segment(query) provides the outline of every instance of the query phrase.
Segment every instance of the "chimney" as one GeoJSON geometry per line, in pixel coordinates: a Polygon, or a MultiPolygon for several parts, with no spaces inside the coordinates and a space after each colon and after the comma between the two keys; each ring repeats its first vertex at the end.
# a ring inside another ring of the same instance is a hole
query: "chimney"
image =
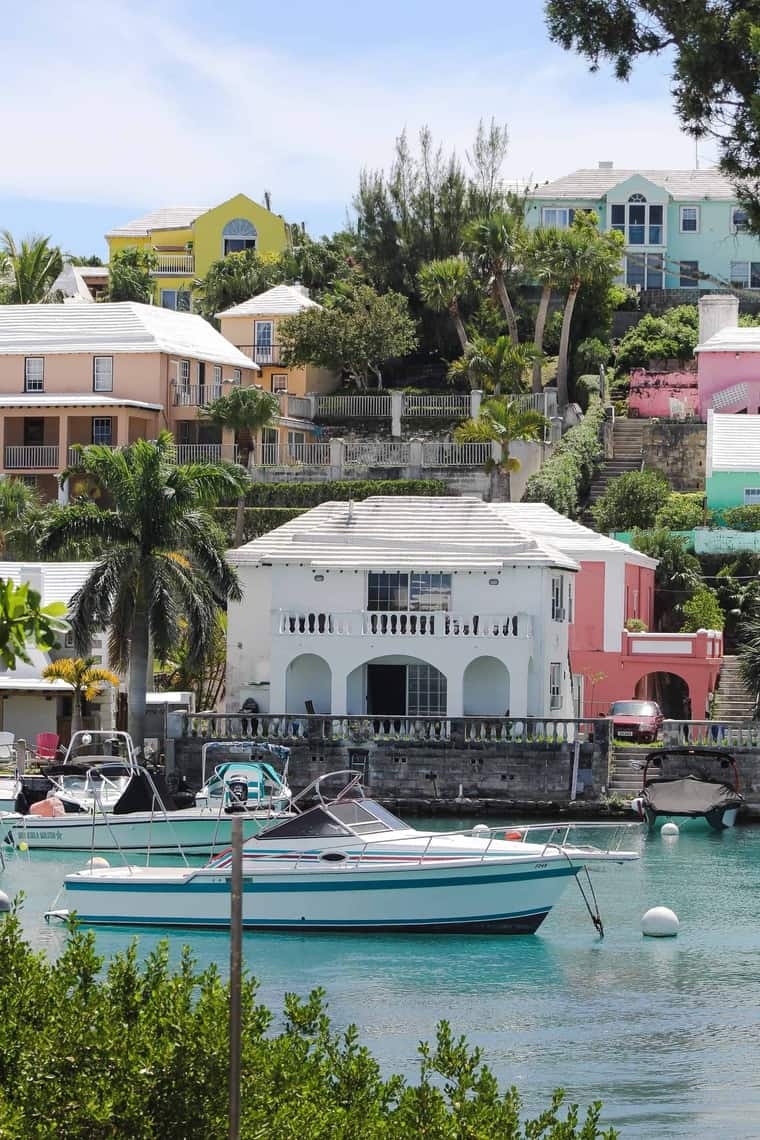
{"type": "Polygon", "coordinates": [[[615,167],[613,161],[606,160],[604,161],[598,161],[598,169],[603,170],[611,170],[615,167]]]}
{"type": "Polygon", "coordinates": [[[718,332],[726,328],[734,328],[738,326],[739,301],[735,295],[727,294],[707,294],[702,296],[699,301],[699,345],[703,344],[718,332]]]}

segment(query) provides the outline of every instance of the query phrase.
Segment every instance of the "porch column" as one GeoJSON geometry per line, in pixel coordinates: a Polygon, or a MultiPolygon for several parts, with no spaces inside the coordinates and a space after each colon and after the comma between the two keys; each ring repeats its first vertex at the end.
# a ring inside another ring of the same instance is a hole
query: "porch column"
{"type": "Polygon", "coordinates": [[[470,393],[470,418],[476,421],[479,417],[481,408],[483,393],[481,389],[473,389],[470,393]]]}
{"type": "Polygon", "coordinates": [[[342,667],[331,663],[331,703],[330,714],[333,716],[343,716],[347,715],[347,675],[342,667]]]}
{"type": "Polygon", "coordinates": [[[401,429],[402,409],[404,393],[399,390],[391,390],[390,394],[391,400],[391,433],[393,438],[400,438],[402,433],[401,429]]]}
{"type": "Polygon", "coordinates": [[[343,479],[343,472],[345,456],[345,440],[340,437],[333,437],[329,441],[330,478],[335,481],[343,479]]]}
{"type": "Polygon", "coordinates": [[[116,424],[116,429],[112,436],[112,442],[113,446],[121,447],[129,444],[129,412],[126,409],[117,411],[115,416],[116,424]]]}
{"type": "MultiPolygon", "coordinates": [[[[58,470],[61,471],[67,467],[69,463],[69,455],[68,450],[70,442],[70,417],[68,413],[60,413],[58,419],[58,445],[59,449],[58,458],[58,470]]],[[[59,490],[59,501],[68,502],[68,492],[64,500],[61,499],[61,490],[59,490]]]]}
{"type": "Polygon", "coordinates": [[[449,668],[440,670],[446,674],[447,690],[447,702],[446,715],[450,718],[459,718],[464,716],[464,669],[458,663],[449,668]]]}
{"type": "MultiPolygon", "coordinates": [[[[228,428],[223,428],[221,435],[221,458],[236,462],[235,445],[235,434],[234,429],[228,428]]],[[[252,458],[255,459],[255,449],[252,449],[249,458],[249,465],[252,458]]]]}

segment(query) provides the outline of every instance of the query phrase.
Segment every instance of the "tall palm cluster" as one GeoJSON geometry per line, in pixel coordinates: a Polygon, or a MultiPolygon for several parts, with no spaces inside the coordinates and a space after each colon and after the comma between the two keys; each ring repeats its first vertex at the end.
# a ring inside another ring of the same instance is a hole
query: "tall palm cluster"
{"type": "Polygon", "coordinates": [[[107,508],[82,500],[61,508],[47,526],[40,545],[44,556],[54,555],[73,541],[95,543],[102,553],[87,580],[72,599],[69,616],[77,650],[85,659],[94,635],[103,629],[108,632],[108,656],[113,667],[128,674],[129,730],[137,743],[144,741],[146,697],[150,656],[166,661],[180,638],[186,641],[188,661],[202,661],[217,626],[219,610],[229,598],[241,597],[236,574],[224,558],[224,539],[209,510],[220,500],[238,497],[245,484],[245,472],[232,465],[204,463],[178,465],[172,436],[164,431],[155,442],[140,440],[117,452],[101,445],[82,448],[76,465],[64,472],[62,478],[83,474],[102,488],[107,508]]]}
{"type": "Polygon", "coordinates": [[[61,300],[52,288],[63,266],[63,258],[59,248],[51,245],[49,237],[35,236],[17,241],[8,230],[0,231],[0,304],[32,304],[61,300]]]}

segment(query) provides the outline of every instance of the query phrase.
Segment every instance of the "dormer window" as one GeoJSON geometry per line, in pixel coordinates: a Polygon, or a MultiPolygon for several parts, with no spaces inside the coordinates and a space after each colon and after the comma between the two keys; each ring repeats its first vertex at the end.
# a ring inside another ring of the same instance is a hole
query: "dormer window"
{"type": "Polygon", "coordinates": [[[627,245],[660,245],[664,243],[664,213],[662,204],[648,202],[645,196],[639,193],[633,193],[626,203],[610,204],[610,228],[623,234],[627,245]]]}

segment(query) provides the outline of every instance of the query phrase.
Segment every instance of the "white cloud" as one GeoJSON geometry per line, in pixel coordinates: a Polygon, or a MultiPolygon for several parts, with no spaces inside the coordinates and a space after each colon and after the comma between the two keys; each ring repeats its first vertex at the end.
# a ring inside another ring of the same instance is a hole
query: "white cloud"
{"type": "Polygon", "coordinates": [[[78,3],[47,8],[35,43],[6,54],[0,100],[5,161],[0,165],[0,193],[36,198],[98,202],[126,201],[144,205],[213,203],[241,189],[259,198],[266,187],[272,191],[275,208],[288,208],[308,218],[310,204],[321,213],[334,203],[337,223],[356,186],[358,170],[365,165],[381,167],[390,162],[394,137],[404,125],[413,133],[426,122],[437,137],[464,154],[479,117],[493,115],[509,124],[511,143],[506,173],[509,178],[542,180],[610,158],[619,166],[692,166],[695,147],[679,131],[666,96],[643,103],[621,86],[614,102],[603,102],[603,89],[572,56],[542,68],[528,57],[497,52],[487,65],[436,59],[424,71],[402,55],[353,57],[338,66],[237,42],[210,42],[178,22],[115,0],[99,4],[78,3]]]}

